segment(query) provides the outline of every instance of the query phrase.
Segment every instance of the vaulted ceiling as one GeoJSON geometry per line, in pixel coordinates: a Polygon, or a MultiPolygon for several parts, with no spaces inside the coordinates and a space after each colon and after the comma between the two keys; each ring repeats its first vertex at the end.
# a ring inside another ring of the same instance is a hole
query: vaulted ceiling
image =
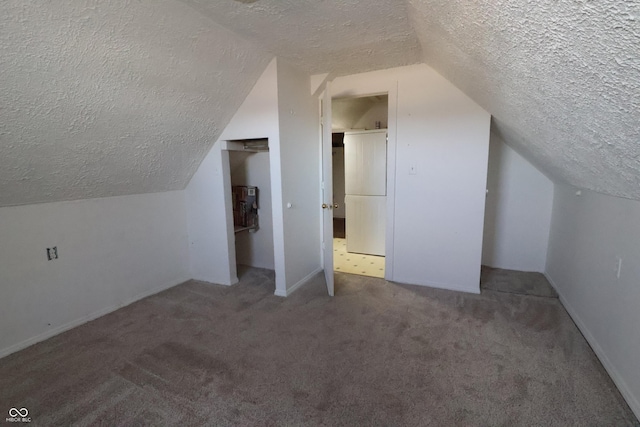
{"type": "Polygon", "coordinates": [[[411,21],[421,43],[424,61],[436,69],[492,114],[495,131],[510,145],[552,178],[578,187],[640,200],[640,1],[531,0],[433,1],[409,0],[411,21]]]}
{"type": "Polygon", "coordinates": [[[272,57],[268,52],[207,18],[197,11],[176,1],[135,0],[130,1],[62,0],[47,2],[10,0],[0,3],[0,206],[155,192],[183,189],[272,57]]]}
{"type": "Polygon", "coordinates": [[[425,61],[494,115],[494,132],[555,180],[640,201],[640,1],[530,0],[497,1],[393,0],[198,0],[59,0],[55,2],[6,1],[0,3],[0,206],[182,189],[269,61],[275,54],[310,74],[328,72],[347,74],[425,61]]]}

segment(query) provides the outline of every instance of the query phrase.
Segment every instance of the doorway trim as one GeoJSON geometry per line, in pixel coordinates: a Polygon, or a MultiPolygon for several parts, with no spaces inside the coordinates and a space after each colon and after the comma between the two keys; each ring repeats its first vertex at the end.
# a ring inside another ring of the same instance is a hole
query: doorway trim
{"type": "MultiPolygon", "coordinates": [[[[264,224],[273,228],[274,261],[275,281],[275,295],[282,296],[287,296],[284,262],[284,249],[282,241],[282,228],[277,226],[282,224],[282,209],[278,210],[281,205],[281,195],[278,191],[278,186],[274,184],[274,180],[279,178],[280,169],[274,167],[274,159],[279,164],[279,148],[273,137],[264,136],[262,137],[248,138],[244,139],[266,139],[269,145],[269,160],[271,195],[272,224],[264,224]]],[[[229,151],[246,151],[243,145],[239,142],[243,139],[235,139],[233,140],[221,140],[217,148],[221,153],[219,168],[223,188],[225,217],[226,221],[226,238],[229,268],[230,285],[238,283],[235,235],[232,205],[232,191],[230,161],[229,151]]]]}
{"type": "Polygon", "coordinates": [[[392,281],[394,276],[393,266],[394,264],[394,235],[395,213],[396,175],[397,120],[397,113],[398,81],[391,81],[388,85],[382,84],[374,90],[370,88],[365,88],[351,87],[340,89],[340,85],[336,84],[340,79],[336,77],[331,88],[331,99],[338,98],[353,98],[373,96],[387,94],[388,98],[387,149],[387,189],[386,212],[385,255],[385,280],[392,281]]]}

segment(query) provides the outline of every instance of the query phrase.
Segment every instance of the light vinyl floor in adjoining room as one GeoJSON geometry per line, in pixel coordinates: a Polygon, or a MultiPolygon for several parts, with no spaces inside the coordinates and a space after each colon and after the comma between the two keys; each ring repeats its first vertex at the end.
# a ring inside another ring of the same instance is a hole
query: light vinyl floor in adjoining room
{"type": "Polygon", "coordinates": [[[347,252],[346,247],[346,239],[340,238],[333,238],[334,258],[334,271],[338,272],[362,275],[371,277],[384,278],[385,272],[385,257],[347,252]]]}

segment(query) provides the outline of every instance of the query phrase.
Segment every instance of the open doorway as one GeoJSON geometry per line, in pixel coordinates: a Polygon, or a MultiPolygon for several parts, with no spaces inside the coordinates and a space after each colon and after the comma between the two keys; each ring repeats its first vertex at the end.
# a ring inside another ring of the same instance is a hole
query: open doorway
{"type": "Polygon", "coordinates": [[[270,174],[270,161],[268,141],[265,137],[260,139],[228,141],[227,148],[229,156],[230,202],[233,214],[230,218],[233,222],[234,237],[230,243],[230,249],[234,249],[235,258],[238,276],[243,276],[248,270],[257,275],[256,271],[273,279],[275,278],[273,231],[271,183],[270,174]]]}
{"type": "Polygon", "coordinates": [[[333,191],[334,204],[333,215],[334,237],[333,241],[334,271],[385,278],[385,254],[387,178],[387,150],[388,94],[382,95],[342,98],[333,98],[332,103],[332,133],[333,191]]]}

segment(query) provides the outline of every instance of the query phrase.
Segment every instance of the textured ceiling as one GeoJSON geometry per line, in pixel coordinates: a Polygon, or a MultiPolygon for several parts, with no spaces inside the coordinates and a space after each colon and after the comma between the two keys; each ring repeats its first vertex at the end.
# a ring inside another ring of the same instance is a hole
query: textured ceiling
{"type": "Polygon", "coordinates": [[[553,178],[576,186],[627,198],[640,199],[640,1],[559,1],[555,0],[479,1],[474,2],[409,0],[411,20],[421,42],[425,61],[455,84],[493,115],[495,130],[514,148],[553,178]]]}
{"type": "Polygon", "coordinates": [[[335,74],[348,74],[421,62],[421,48],[415,33],[409,22],[408,9],[404,1],[384,0],[373,2],[361,0],[259,0],[254,2],[226,0],[181,0],[220,24],[263,46],[277,56],[285,59],[300,69],[312,74],[330,71],[335,74]]]}
{"type": "Polygon", "coordinates": [[[142,0],[116,2],[60,0],[53,2],[29,2],[14,0],[0,3],[0,206],[174,190],[184,187],[209,149],[264,69],[272,56],[179,2],[142,0]]]}
{"type": "Polygon", "coordinates": [[[422,62],[428,63],[494,115],[494,129],[504,140],[553,178],[581,187],[640,200],[640,13],[638,1],[508,1],[380,0],[373,3],[362,0],[139,0],[120,1],[60,0],[55,2],[3,1],[0,6],[0,206],[182,189],[274,54],[309,73],[331,72],[338,75],[422,62]]]}

